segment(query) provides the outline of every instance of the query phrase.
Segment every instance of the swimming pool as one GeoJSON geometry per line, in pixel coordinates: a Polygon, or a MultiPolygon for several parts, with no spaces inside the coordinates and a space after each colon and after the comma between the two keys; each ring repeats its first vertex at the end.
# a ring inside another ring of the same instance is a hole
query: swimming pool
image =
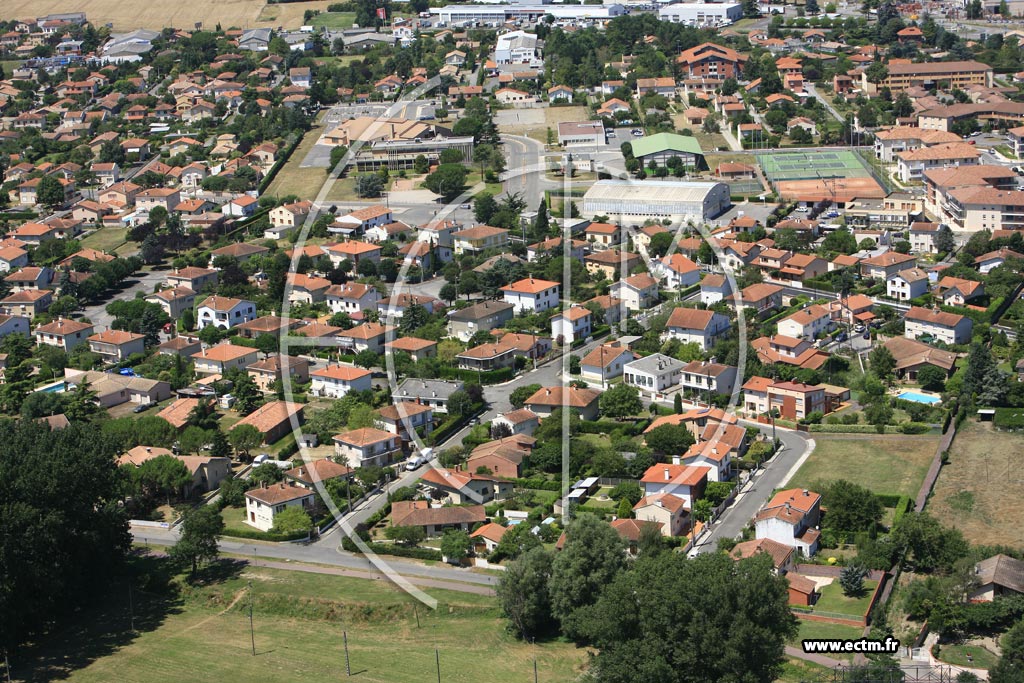
{"type": "Polygon", "coordinates": [[[927,404],[933,404],[940,403],[941,399],[938,397],[924,394],[912,391],[904,391],[897,396],[897,398],[910,401],[927,404]]]}
{"type": "Polygon", "coordinates": [[[42,388],[36,390],[36,392],[49,393],[62,393],[66,391],[66,387],[65,382],[61,381],[61,382],[49,385],[42,388]]]}

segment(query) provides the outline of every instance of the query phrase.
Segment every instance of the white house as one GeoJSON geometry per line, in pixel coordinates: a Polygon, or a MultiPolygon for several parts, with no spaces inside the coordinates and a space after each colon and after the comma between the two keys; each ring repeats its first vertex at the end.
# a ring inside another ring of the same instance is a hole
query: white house
{"type": "Polygon", "coordinates": [[[522,311],[532,313],[541,312],[558,306],[560,302],[560,282],[537,279],[530,277],[518,281],[502,288],[504,302],[514,305],[516,312],[522,311]]]}
{"type": "Polygon", "coordinates": [[[686,508],[692,509],[693,502],[701,496],[706,486],[709,471],[709,467],[669,464],[655,464],[647,469],[641,480],[644,488],[645,496],[649,497],[661,494],[670,494],[678,497],[683,500],[686,508]]]}
{"type": "Polygon", "coordinates": [[[610,294],[624,301],[628,310],[635,311],[645,310],[655,305],[659,299],[658,280],[646,273],[641,273],[625,278],[613,283],[610,289],[610,294]]]}
{"type": "Polygon", "coordinates": [[[216,296],[210,296],[197,306],[197,328],[201,330],[208,326],[213,325],[226,330],[243,323],[248,322],[256,318],[256,306],[254,302],[226,297],[216,296]]]}
{"type": "Polygon", "coordinates": [[[350,315],[363,312],[376,310],[380,299],[379,293],[373,285],[366,284],[350,281],[342,285],[333,285],[326,290],[325,295],[326,302],[332,313],[346,312],[350,315]]]}
{"type": "Polygon", "coordinates": [[[830,310],[823,306],[815,304],[800,310],[781,320],[777,323],[778,333],[790,337],[812,339],[830,330],[833,324],[830,310]]]}
{"type": "Polygon", "coordinates": [[[924,336],[929,336],[938,341],[948,344],[966,344],[970,342],[973,328],[973,320],[965,316],[914,306],[905,315],[905,331],[904,336],[909,339],[918,339],[924,336]]]}
{"type": "Polygon", "coordinates": [[[262,531],[269,531],[274,527],[274,517],[288,507],[299,507],[308,511],[314,507],[316,499],[315,492],[304,488],[284,483],[278,483],[268,486],[251,489],[245,493],[246,505],[246,523],[262,531]]]}
{"type": "Polygon", "coordinates": [[[710,349],[718,338],[728,331],[730,323],[728,317],[714,311],[685,308],[680,307],[673,310],[668,319],[663,337],[677,339],[682,343],[696,343],[704,350],[710,349]]]}
{"type": "Polygon", "coordinates": [[[310,392],[314,396],[334,398],[342,398],[351,391],[367,391],[372,389],[372,373],[361,368],[343,365],[330,365],[310,373],[312,382],[310,392]]]}
{"type": "Polygon", "coordinates": [[[702,303],[709,306],[721,301],[732,294],[731,286],[728,279],[723,275],[713,274],[709,274],[700,281],[700,298],[702,303]]]}
{"type": "Polygon", "coordinates": [[[623,374],[625,365],[635,359],[633,352],[620,342],[614,341],[602,344],[583,357],[580,364],[581,376],[585,381],[598,383],[603,386],[608,381],[623,374]]]}
{"type": "Polygon", "coordinates": [[[370,466],[384,466],[391,463],[394,456],[400,453],[400,444],[399,437],[395,434],[374,428],[360,428],[334,436],[334,441],[337,455],[345,460],[346,464],[354,469],[370,466]]]}
{"type": "Polygon", "coordinates": [[[551,318],[551,325],[552,337],[561,344],[570,345],[578,340],[585,339],[591,335],[593,315],[590,310],[578,305],[574,305],[568,309],[557,314],[551,318]]]}
{"type": "Polygon", "coordinates": [[[677,253],[663,257],[660,262],[666,278],[666,286],[670,289],[680,289],[692,286],[700,282],[700,273],[699,266],[683,254],[677,253]]]}
{"type": "Polygon", "coordinates": [[[659,353],[655,354],[629,362],[624,367],[624,382],[640,389],[642,393],[650,394],[653,399],[658,394],[666,392],[677,386],[681,380],[682,370],[687,363],[659,353]]]}
{"type": "Polygon", "coordinates": [[[887,296],[901,301],[907,301],[924,295],[928,290],[929,282],[928,275],[922,268],[909,268],[898,273],[887,280],[887,296]]]}
{"type": "Polygon", "coordinates": [[[755,535],[757,539],[767,538],[787,546],[796,548],[805,555],[809,557],[814,555],[818,549],[820,533],[816,528],[820,518],[820,495],[805,489],[790,489],[781,491],[775,495],[755,517],[755,535]]]}

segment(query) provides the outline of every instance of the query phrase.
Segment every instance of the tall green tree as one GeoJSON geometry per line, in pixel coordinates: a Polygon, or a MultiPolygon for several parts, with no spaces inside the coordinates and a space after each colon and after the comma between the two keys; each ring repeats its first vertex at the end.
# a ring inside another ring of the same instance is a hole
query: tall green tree
{"type": "Polygon", "coordinates": [[[217,542],[218,536],[224,531],[224,521],[219,511],[211,504],[185,510],[182,520],[180,536],[169,552],[170,557],[182,566],[190,568],[190,575],[195,576],[201,566],[215,560],[219,553],[217,542]]]}
{"type": "Polygon", "coordinates": [[[121,476],[115,464],[116,444],[91,425],[73,424],[63,430],[51,431],[48,425],[29,420],[0,420],[0,537],[0,614],[18,617],[0,619],[0,649],[10,650],[25,640],[40,635],[55,620],[74,611],[84,601],[96,595],[116,574],[130,547],[127,519],[121,500],[121,476]]]}
{"type": "Polygon", "coordinates": [[[797,621],[788,607],[787,581],[773,574],[770,558],[759,556],[735,562],[726,553],[709,553],[690,559],[678,552],[641,554],[631,571],[620,573],[607,585],[585,625],[590,643],[599,648],[591,666],[596,680],[602,683],[632,683],[636,681],[658,681],[662,683],[695,683],[707,681],[771,682],[781,675],[786,640],[797,633],[797,621]]]}
{"type": "Polygon", "coordinates": [[[998,663],[989,671],[989,682],[994,683],[1021,683],[1024,679],[1024,619],[1010,628],[1002,640],[1002,654],[998,663]]]}
{"type": "Polygon", "coordinates": [[[603,588],[612,582],[625,568],[624,544],[617,532],[604,522],[589,514],[582,514],[567,526],[565,543],[552,564],[552,572],[549,586],[551,597],[551,613],[560,621],[562,633],[573,640],[581,640],[587,635],[589,617],[588,613],[599,597],[603,588]]]}
{"type": "Polygon", "coordinates": [[[519,558],[509,563],[499,580],[496,590],[498,601],[503,613],[510,623],[510,629],[516,636],[528,641],[550,633],[554,626],[549,588],[549,581],[552,575],[553,558],[550,552],[538,545],[522,554],[519,558]]]}
{"type": "Polygon", "coordinates": [[[601,394],[599,401],[600,410],[606,417],[620,418],[638,414],[643,410],[643,405],[637,388],[631,385],[620,383],[601,394]]]}

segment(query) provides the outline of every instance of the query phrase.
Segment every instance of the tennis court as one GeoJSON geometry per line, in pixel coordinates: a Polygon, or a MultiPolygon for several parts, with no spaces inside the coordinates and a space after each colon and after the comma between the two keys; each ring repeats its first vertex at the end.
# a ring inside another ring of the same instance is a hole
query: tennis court
{"type": "Polygon", "coordinates": [[[765,153],[757,155],[757,159],[766,177],[783,199],[815,203],[825,199],[841,203],[857,198],[882,198],[888,195],[885,188],[880,185],[860,157],[854,151],[837,149],[833,150],[765,153]]]}
{"type": "Polygon", "coordinates": [[[854,152],[847,150],[829,150],[825,151],[776,152],[757,155],[758,162],[770,182],[839,177],[843,178],[870,177],[869,170],[854,152]]]}

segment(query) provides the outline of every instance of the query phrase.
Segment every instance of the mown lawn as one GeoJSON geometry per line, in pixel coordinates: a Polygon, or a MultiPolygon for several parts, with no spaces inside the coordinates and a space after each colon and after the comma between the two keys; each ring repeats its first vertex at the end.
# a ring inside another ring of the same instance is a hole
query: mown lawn
{"type": "Polygon", "coordinates": [[[323,27],[333,29],[344,29],[351,28],[355,20],[356,16],[354,12],[326,12],[313,17],[310,24],[315,27],[323,27]]]}
{"type": "Polygon", "coordinates": [[[101,251],[110,252],[125,243],[127,238],[128,228],[114,228],[104,227],[96,230],[91,234],[80,241],[83,247],[95,249],[101,251]]]}
{"type": "Polygon", "coordinates": [[[844,595],[838,580],[820,589],[820,596],[814,607],[815,611],[838,613],[861,618],[867,611],[874,591],[879,582],[865,579],[863,593],[858,597],[849,597],[844,595]]]}
{"type": "Polygon", "coordinates": [[[876,493],[916,496],[931,463],[938,441],[938,436],[878,435],[856,435],[815,433],[813,437],[816,444],[815,450],[789,483],[788,487],[811,488],[818,482],[844,479],[865,487],[876,493]]]}
{"type": "MultiPolygon", "coordinates": [[[[852,626],[807,620],[798,618],[799,628],[798,635],[787,642],[791,646],[802,649],[802,641],[807,640],[855,639],[861,637],[862,629],[852,626]]],[[[851,660],[853,654],[830,654],[826,655],[835,659],[851,660]]]]}
{"type": "Polygon", "coordinates": [[[941,645],[939,658],[942,662],[959,666],[974,668],[990,669],[997,663],[999,658],[994,654],[981,646],[961,644],[941,645]],[[971,660],[967,659],[970,654],[971,660]]]}
{"type": "Polygon", "coordinates": [[[187,680],[196,683],[249,680],[269,683],[298,681],[333,682],[346,679],[343,634],[347,635],[353,680],[374,683],[416,683],[436,678],[435,647],[439,657],[442,680],[456,682],[532,680],[534,656],[541,681],[568,681],[578,679],[586,662],[585,651],[563,642],[527,644],[510,637],[491,597],[431,589],[427,591],[439,601],[439,609],[431,611],[388,582],[249,567],[239,564],[233,572],[207,586],[186,589],[181,596],[167,599],[136,590],[134,601],[137,636],[129,635],[127,601],[119,592],[95,610],[81,613],[37,646],[20,650],[12,664],[14,680],[37,681],[60,679],[73,682],[174,683],[187,680]],[[252,600],[256,656],[252,654],[249,615],[252,600]]]}

